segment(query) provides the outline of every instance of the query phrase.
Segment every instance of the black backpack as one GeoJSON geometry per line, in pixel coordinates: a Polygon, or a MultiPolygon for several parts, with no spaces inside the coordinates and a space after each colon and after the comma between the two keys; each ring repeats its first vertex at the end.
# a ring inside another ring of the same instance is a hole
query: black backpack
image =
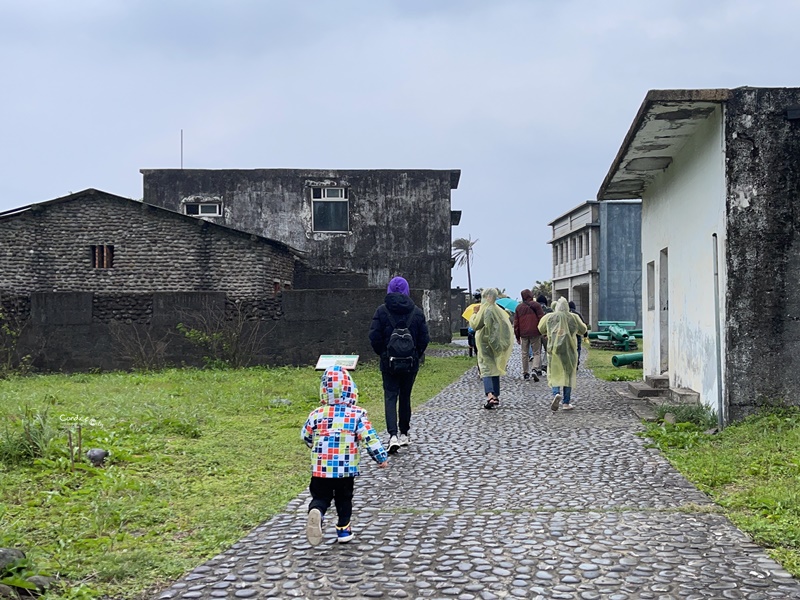
{"type": "MultiPolygon", "coordinates": [[[[387,349],[389,372],[393,374],[405,374],[414,372],[417,364],[416,345],[410,330],[405,326],[399,326],[390,312],[388,318],[393,330],[387,344],[387,349]]],[[[412,312],[409,319],[413,314],[412,312]]]]}

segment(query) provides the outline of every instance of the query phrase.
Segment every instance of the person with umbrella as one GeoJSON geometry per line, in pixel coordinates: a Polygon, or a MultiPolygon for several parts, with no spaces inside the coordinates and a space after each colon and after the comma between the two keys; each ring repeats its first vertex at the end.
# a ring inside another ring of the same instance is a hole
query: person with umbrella
{"type": "Polygon", "coordinates": [[[482,294],[482,301],[479,309],[470,319],[470,327],[476,331],[476,343],[478,350],[478,365],[483,381],[486,400],[483,408],[490,409],[496,408],[499,404],[500,388],[500,376],[506,374],[506,368],[513,348],[514,338],[513,328],[506,311],[497,305],[498,290],[494,288],[486,288],[482,294]]]}
{"type": "MultiPolygon", "coordinates": [[[[475,303],[468,306],[462,314],[462,317],[468,322],[472,315],[476,313],[480,306],[481,294],[477,292],[473,296],[475,303]]],[[[472,357],[474,353],[477,358],[477,347],[475,341],[475,332],[472,328],[468,326],[467,331],[467,342],[469,350],[469,356],[472,357]]]]}
{"type": "Polygon", "coordinates": [[[577,336],[586,333],[587,327],[578,316],[570,312],[567,300],[562,297],[558,299],[554,312],[546,313],[539,323],[538,328],[541,334],[546,337],[548,360],[547,378],[553,394],[551,405],[551,410],[555,412],[559,409],[560,404],[564,410],[572,410],[573,406],[570,402],[572,390],[576,382],[577,360],[577,336]]]}

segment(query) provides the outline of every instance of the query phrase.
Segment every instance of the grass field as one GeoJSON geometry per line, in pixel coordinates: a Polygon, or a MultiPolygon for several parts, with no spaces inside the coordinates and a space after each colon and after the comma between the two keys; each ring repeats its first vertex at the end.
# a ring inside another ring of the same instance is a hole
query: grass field
{"type": "MultiPolygon", "coordinates": [[[[38,376],[0,380],[0,547],[19,547],[29,555],[28,570],[60,575],[70,583],[62,592],[61,598],[135,598],[164,585],[232,544],[252,528],[276,513],[309,484],[308,453],[298,434],[309,412],[318,405],[320,373],[310,368],[255,368],[240,370],[171,370],[158,373],[122,373],[38,376]],[[76,447],[79,423],[82,451],[96,447],[112,452],[107,468],[94,468],[79,456],[74,466],[70,459],[68,431],[76,447]],[[32,439],[36,457],[22,451],[32,439]]],[[[412,399],[415,405],[433,396],[473,364],[469,357],[429,358],[419,375],[412,399]]],[[[367,408],[376,430],[384,432],[382,380],[375,364],[361,364],[353,375],[359,389],[359,404],[367,408]]]]}
{"type": "Polygon", "coordinates": [[[581,363],[593,371],[594,375],[598,378],[608,381],[638,381],[642,380],[642,368],[618,367],[613,367],[612,360],[613,355],[627,354],[626,352],[592,348],[584,341],[581,358],[581,363]]]}

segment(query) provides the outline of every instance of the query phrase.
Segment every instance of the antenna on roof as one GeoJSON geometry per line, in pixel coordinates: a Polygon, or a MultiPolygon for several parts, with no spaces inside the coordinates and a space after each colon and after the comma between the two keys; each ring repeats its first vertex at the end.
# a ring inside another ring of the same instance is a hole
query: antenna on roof
{"type": "Polygon", "coordinates": [[[183,129],[181,129],[180,132],[180,165],[181,171],[183,168],[183,129]]]}

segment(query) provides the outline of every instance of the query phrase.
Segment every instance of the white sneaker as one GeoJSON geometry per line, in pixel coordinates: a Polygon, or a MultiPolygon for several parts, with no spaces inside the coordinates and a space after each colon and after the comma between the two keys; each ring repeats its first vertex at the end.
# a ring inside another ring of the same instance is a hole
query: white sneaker
{"type": "Polygon", "coordinates": [[[555,412],[556,411],[558,410],[562,399],[562,395],[559,393],[554,396],[550,406],[551,410],[555,412]]]}
{"type": "Polygon", "coordinates": [[[572,404],[568,403],[566,405],[565,403],[562,407],[563,410],[573,410],[574,408],[572,404]]]}
{"type": "Polygon", "coordinates": [[[400,447],[400,443],[397,436],[393,435],[389,438],[388,449],[388,453],[393,454],[398,451],[400,447]]]}
{"type": "Polygon", "coordinates": [[[306,530],[307,537],[310,544],[314,546],[319,545],[322,541],[323,536],[322,529],[322,515],[319,509],[313,508],[308,512],[306,530]]]}
{"type": "Polygon", "coordinates": [[[399,436],[399,444],[401,447],[405,447],[409,445],[410,441],[409,435],[407,434],[402,434],[402,432],[399,436]]]}

